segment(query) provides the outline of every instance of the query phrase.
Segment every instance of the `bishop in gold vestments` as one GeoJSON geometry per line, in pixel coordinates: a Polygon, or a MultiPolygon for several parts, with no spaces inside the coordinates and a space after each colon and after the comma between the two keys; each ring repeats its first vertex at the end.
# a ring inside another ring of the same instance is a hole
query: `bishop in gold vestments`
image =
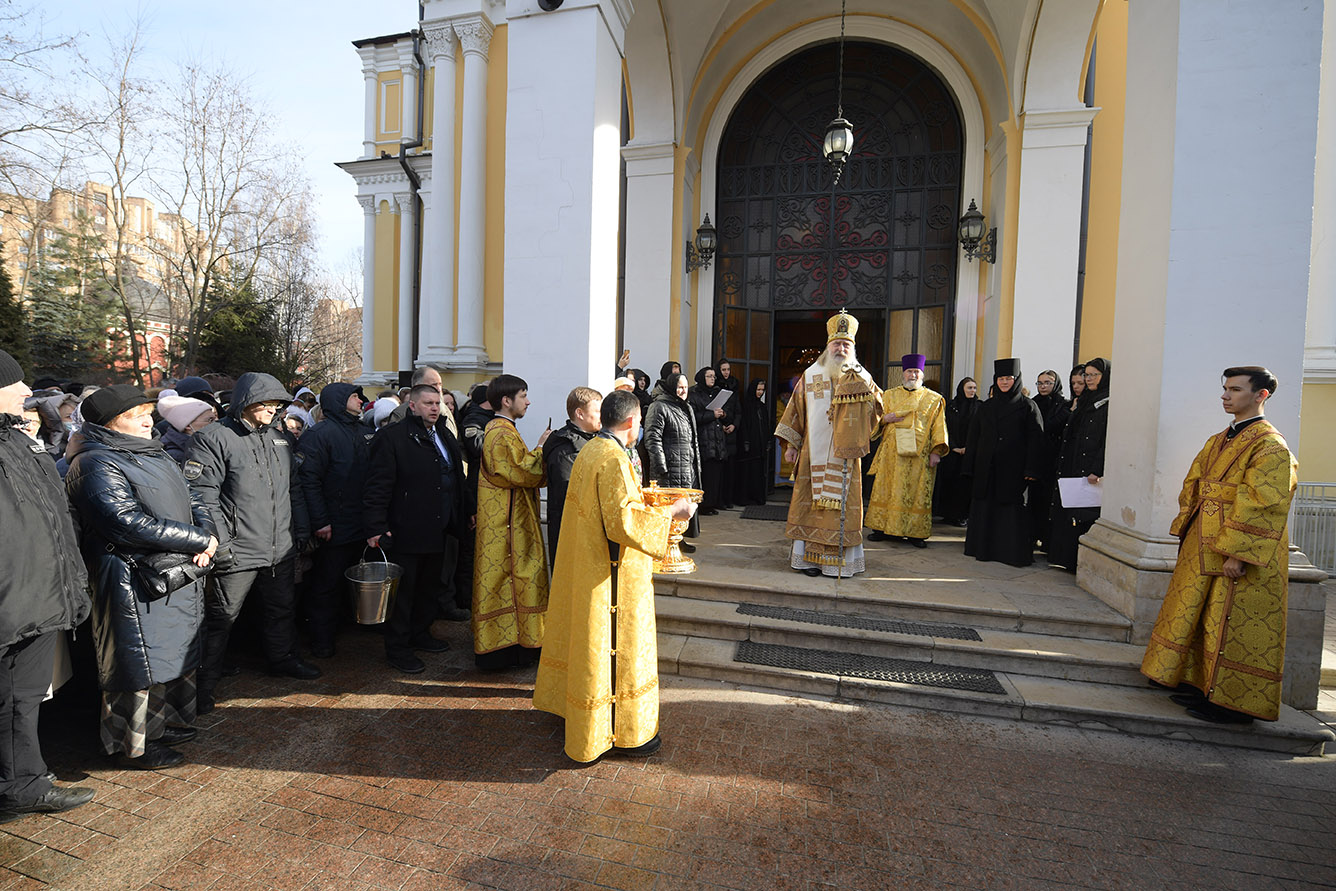
{"type": "Polygon", "coordinates": [[[546,484],[542,447],[529,450],[511,419],[499,415],[486,425],[479,473],[473,585],[472,622],[475,654],[489,654],[514,646],[537,648],[542,647],[549,588],[546,559],[539,521],[538,489],[546,484]]]}
{"type": "Polygon", "coordinates": [[[941,395],[921,386],[925,359],[920,353],[902,357],[903,385],[882,393],[882,420],[886,425],[880,446],[870,471],[875,477],[865,525],[886,535],[912,539],[920,543],[931,535],[933,494],[937,463],[949,450],[945,417],[945,400],[941,395]],[[884,420],[890,415],[897,417],[892,422],[884,420]]]}
{"type": "Polygon", "coordinates": [[[1176,565],[1140,669],[1151,680],[1172,687],[1185,682],[1203,693],[1211,704],[1258,718],[1275,721],[1279,711],[1286,631],[1288,564],[1287,514],[1297,482],[1297,464],[1280,433],[1263,418],[1253,422],[1231,439],[1226,430],[1212,437],[1194,460],[1179,497],[1180,511],[1169,530],[1181,539],[1176,565]],[[1243,577],[1232,580],[1224,575],[1225,560],[1232,557],[1244,562],[1243,577]]]}
{"type": "Polygon", "coordinates": [[[790,567],[814,574],[848,577],[865,569],[861,530],[863,521],[860,458],[870,453],[872,440],[879,429],[881,392],[856,360],[853,348],[858,322],[844,311],[828,320],[828,350],[805,371],[788,404],[774,434],[798,451],[798,462],[785,531],[792,543],[790,567]],[[844,533],[840,534],[842,515],[844,533]]]}
{"type": "Polygon", "coordinates": [[[626,449],[605,430],[583,447],[574,464],[559,536],[561,545],[555,568],[544,643],[533,698],[535,707],[565,718],[565,753],[574,760],[588,763],[613,747],[636,748],[652,741],[658,732],[658,664],[652,576],[654,558],[663,556],[667,547],[671,521],[666,513],[646,506],[626,449]]]}

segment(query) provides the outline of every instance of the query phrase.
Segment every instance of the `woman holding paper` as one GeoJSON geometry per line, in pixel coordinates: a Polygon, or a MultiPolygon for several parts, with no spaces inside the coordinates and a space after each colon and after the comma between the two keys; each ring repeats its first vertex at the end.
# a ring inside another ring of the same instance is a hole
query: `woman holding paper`
{"type": "Polygon", "coordinates": [[[1058,462],[1058,487],[1054,490],[1048,556],[1050,565],[1060,566],[1072,572],[1076,570],[1079,537],[1091,528],[1100,515],[1100,482],[1104,473],[1105,445],[1108,415],[1110,364],[1105,358],[1095,358],[1083,367],[1084,388],[1064,432],[1058,462]]]}
{"type": "Polygon", "coordinates": [[[695,378],[696,386],[690,388],[688,401],[695,413],[699,440],[703,497],[698,513],[704,516],[715,515],[726,503],[724,495],[724,472],[727,455],[725,425],[728,421],[728,412],[724,407],[731,399],[731,391],[722,391],[716,381],[715,368],[707,366],[698,371],[695,378]]]}

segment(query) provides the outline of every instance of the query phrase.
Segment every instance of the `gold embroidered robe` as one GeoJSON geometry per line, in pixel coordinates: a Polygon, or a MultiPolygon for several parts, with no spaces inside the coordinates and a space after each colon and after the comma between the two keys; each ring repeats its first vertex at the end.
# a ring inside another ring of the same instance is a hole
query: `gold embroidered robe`
{"type": "Polygon", "coordinates": [[[949,451],[945,415],[945,400],[940,394],[922,387],[911,391],[902,386],[882,392],[882,413],[895,412],[902,419],[884,429],[881,445],[869,471],[876,476],[864,525],[891,535],[923,539],[931,535],[933,491],[937,469],[929,464],[929,454],[946,455],[949,451]],[[912,454],[901,454],[912,448],[912,454]]]}
{"type": "Polygon", "coordinates": [[[539,520],[538,489],[546,484],[542,448],[528,450],[512,421],[499,417],[489,422],[485,429],[479,478],[473,578],[472,623],[475,652],[484,655],[516,644],[531,648],[542,647],[549,588],[547,564],[539,520]]]}
{"type": "Polygon", "coordinates": [[[533,696],[534,707],[565,718],[565,751],[574,761],[590,762],[615,745],[625,748],[646,744],[658,731],[658,667],[652,574],[654,557],[662,557],[668,546],[670,520],[665,512],[647,507],[627,453],[615,440],[600,435],[583,447],[573,467],[559,537],[561,545],[554,573],[545,639],[533,696]],[[614,575],[609,541],[620,546],[614,575]]]}
{"type": "Polygon", "coordinates": [[[1210,439],[1193,462],[1179,498],[1180,511],[1170,530],[1181,539],[1177,562],[1141,666],[1143,675],[1172,687],[1183,681],[1204,692],[1212,703],[1267,720],[1278,718],[1285,647],[1288,569],[1287,513],[1297,482],[1297,464],[1282,437],[1267,420],[1252,423],[1229,441],[1223,431],[1210,439]],[[1232,580],[1223,575],[1224,561],[1231,556],[1244,562],[1245,576],[1232,580]]]}
{"type": "Polygon", "coordinates": [[[872,440],[880,429],[878,411],[881,392],[863,369],[845,371],[833,388],[827,381],[823,392],[814,394],[816,407],[825,406],[825,417],[814,419],[808,417],[806,379],[800,380],[775,431],[776,436],[794,446],[800,452],[785,530],[786,538],[805,543],[805,560],[810,563],[839,564],[841,547],[862,547],[863,507],[860,458],[870,452],[872,440]],[[812,455],[809,432],[814,422],[831,426],[829,454],[812,455]],[[838,497],[842,488],[836,483],[839,466],[848,459],[848,493],[845,498],[843,542],[840,535],[841,507],[838,497]],[[812,476],[814,463],[826,475],[825,496],[819,502],[815,499],[812,476]]]}

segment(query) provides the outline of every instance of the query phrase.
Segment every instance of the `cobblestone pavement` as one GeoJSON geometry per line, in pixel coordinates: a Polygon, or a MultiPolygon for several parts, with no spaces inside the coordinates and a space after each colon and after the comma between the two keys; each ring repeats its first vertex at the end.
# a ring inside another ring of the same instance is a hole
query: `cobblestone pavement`
{"type": "Polygon", "coordinates": [[[55,703],[43,726],[48,758],[59,777],[95,787],[96,801],[59,817],[32,817],[0,827],[0,887],[95,889],[291,889],[804,888],[1159,888],[1268,889],[1336,885],[1336,758],[1301,758],[885,707],[806,700],[698,681],[665,680],[662,712],[663,748],[657,757],[576,766],[561,754],[561,722],[529,707],[533,671],[484,676],[472,671],[464,626],[439,624],[456,649],[428,659],[427,674],[407,678],[385,667],[376,635],[349,630],[322,680],[304,684],[247,671],[222,688],[226,701],[205,719],[185,765],[162,772],[121,772],[95,752],[95,714],[55,703]]]}

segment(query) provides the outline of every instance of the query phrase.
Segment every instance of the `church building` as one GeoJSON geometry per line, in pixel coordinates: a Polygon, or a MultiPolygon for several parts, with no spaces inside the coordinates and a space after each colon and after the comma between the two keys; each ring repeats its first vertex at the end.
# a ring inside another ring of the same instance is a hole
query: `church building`
{"type": "MultiPolygon", "coordinates": [[[[339,164],[354,180],[365,223],[363,383],[390,381],[424,363],[438,367],[455,390],[504,370],[528,379],[533,407],[519,429],[532,442],[549,418],[561,424],[566,393],[577,384],[609,389],[621,350],[653,378],[664,361],[678,360],[687,374],[724,356],[744,383],[761,377],[778,393],[824,345],[824,320],[843,307],[859,319],[858,358],[879,383],[898,380],[901,354],[926,354],[928,385],[949,397],[965,375],[987,387],[995,357],[1019,357],[1026,387],[1048,368],[1064,381],[1075,362],[1106,356],[1113,367],[1103,518],[1083,540],[1078,583],[1134,621],[1134,639],[1147,639],[1177,546],[1168,533],[1182,477],[1203,441],[1228,423],[1219,403],[1220,371],[1229,365],[1266,364],[1281,382],[1266,411],[1299,457],[1301,481],[1336,481],[1336,226],[1336,64],[1322,3],[1296,0],[423,0],[386,15],[386,34],[353,41],[366,87],[361,156],[339,164]],[[853,148],[838,174],[825,155],[830,123],[848,121],[853,148]]],[[[1290,703],[1315,702],[1322,633],[1321,573],[1296,554],[1292,558],[1290,703]]]]}

